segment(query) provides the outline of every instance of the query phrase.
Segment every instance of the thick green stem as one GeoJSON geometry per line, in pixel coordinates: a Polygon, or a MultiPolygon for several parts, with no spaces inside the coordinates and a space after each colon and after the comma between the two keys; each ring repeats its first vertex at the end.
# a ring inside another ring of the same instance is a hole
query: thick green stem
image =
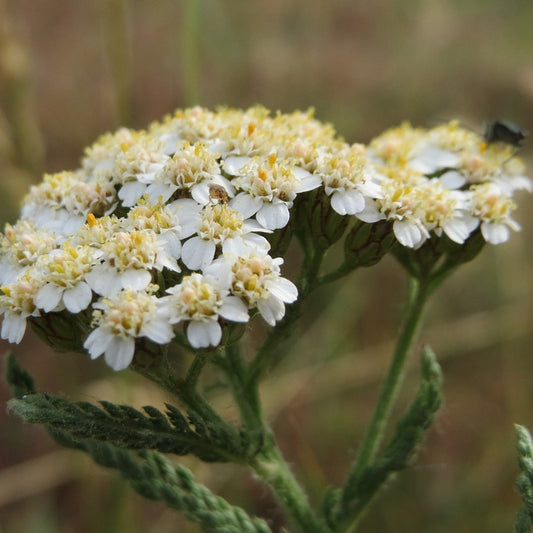
{"type": "Polygon", "coordinates": [[[279,503],[287,515],[291,531],[305,533],[329,533],[330,529],[325,522],[316,516],[310,506],[307,496],[290,470],[281,453],[275,444],[273,438],[269,437],[263,450],[255,457],[251,466],[256,474],[271,487],[279,503]]]}
{"type": "MultiPolygon", "coordinates": [[[[352,467],[343,491],[342,508],[346,510],[349,506],[354,487],[364,470],[375,458],[381,442],[403,379],[405,370],[405,365],[422,313],[428,294],[428,284],[414,278],[410,278],[409,302],[403,326],[396,347],[391,364],[382,389],[375,411],[365,438],[360,448],[358,456],[352,467]]],[[[339,531],[351,531],[351,526],[345,529],[339,531]]]]}
{"type": "Polygon", "coordinates": [[[329,530],[325,523],[318,519],[311,508],[306,494],[290,470],[275,442],[272,432],[264,417],[256,381],[248,379],[249,369],[241,355],[239,344],[235,343],[225,349],[224,353],[217,357],[215,361],[224,371],[240,413],[245,429],[251,438],[260,437],[261,443],[261,450],[250,461],[249,465],[259,477],[271,487],[278,502],[285,512],[293,531],[304,533],[328,533],[329,530]]]}

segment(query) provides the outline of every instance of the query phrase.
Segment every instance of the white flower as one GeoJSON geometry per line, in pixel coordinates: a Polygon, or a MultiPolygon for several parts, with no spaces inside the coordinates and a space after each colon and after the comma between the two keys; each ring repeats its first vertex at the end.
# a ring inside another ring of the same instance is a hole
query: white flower
{"type": "Polygon", "coordinates": [[[521,226],[515,221],[511,217],[512,210],[516,209],[516,205],[511,198],[507,195],[494,183],[485,183],[472,187],[472,214],[479,219],[481,226],[481,231],[485,240],[493,244],[499,244],[507,241],[510,235],[510,230],[519,231],[521,226]]]}
{"type": "Polygon", "coordinates": [[[214,262],[205,269],[205,274],[216,278],[229,285],[231,293],[245,302],[250,309],[257,308],[264,319],[269,325],[274,326],[276,322],[282,319],[285,313],[285,303],[293,303],[297,298],[298,294],[296,286],[290,281],[280,276],[280,266],[283,262],[282,258],[272,258],[268,255],[249,251],[247,254],[239,256],[225,255],[214,262]]]}
{"type": "Polygon", "coordinates": [[[145,142],[133,145],[123,152],[118,155],[113,173],[118,182],[122,184],[118,194],[124,206],[129,207],[135,205],[137,201],[145,192],[149,184],[153,183],[157,175],[164,167],[169,157],[161,151],[161,146],[156,142],[149,140],[145,140],[145,142]]]}
{"type": "Polygon", "coordinates": [[[153,202],[159,201],[166,202],[177,190],[190,192],[193,199],[200,204],[205,205],[210,201],[209,188],[212,184],[224,188],[228,196],[232,197],[234,193],[231,183],[222,176],[216,156],[207,149],[203,143],[197,143],[192,146],[187,142],[178,146],[176,151],[156,176],[154,182],[147,187],[146,192],[153,202]]]}
{"type": "Polygon", "coordinates": [[[169,297],[162,298],[164,307],[170,315],[170,323],[174,324],[184,321],[188,322],[187,333],[188,340],[193,348],[205,348],[209,346],[217,346],[221,341],[222,330],[218,321],[220,317],[235,322],[247,322],[249,318],[246,306],[239,298],[228,294],[228,289],[217,279],[197,273],[193,273],[189,276],[184,277],[181,283],[168,289],[169,297]]]}
{"type": "Polygon", "coordinates": [[[6,339],[12,343],[19,343],[23,338],[26,328],[26,321],[28,317],[36,317],[41,315],[35,303],[35,299],[37,291],[40,285],[39,280],[32,277],[29,269],[23,276],[13,283],[9,285],[0,287],[0,314],[4,315],[0,334],[2,339],[6,339]]]}
{"type": "Polygon", "coordinates": [[[11,283],[37,261],[40,256],[45,255],[53,250],[57,248],[57,238],[53,233],[39,230],[32,222],[25,220],[20,220],[14,225],[6,224],[4,235],[0,235],[1,250],[0,255],[0,284],[7,284],[11,283]]]}
{"type": "Polygon", "coordinates": [[[440,170],[448,168],[455,168],[461,160],[461,156],[452,151],[443,149],[429,142],[424,140],[415,147],[411,155],[409,162],[410,167],[414,170],[422,173],[426,175],[430,175],[440,170]]]}
{"type": "Polygon", "coordinates": [[[84,345],[93,360],[104,353],[106,363],[116,371],[124,369],[132,362],[135,349],[135,338],[146,337],[158,344],[165,344],[170,342],[174,335],[166,309],[158,303],[158,299],[151,294],[144,291],[137,292],[127,289],[119,292],[110,298],[104,298],[92,306],[96,309],[93,322],[97,327],[89,334],[84,345]]]}
{"type": "Polygon", "coordinates": [[[163,246],[157,239],[155,234],[149,230],[133,230],[129,232],[121,231],[113,234],[111,240],[103,244],[100,250],[99,257],[101,263],[96,265],[86,276],[86,280],[93,291],[104,296],[110,296],[122,289],[129,288],[135,290],[145,289],[151,281],[153,269],[160,271],[164,268],[178,272],[180,271],[177,261],[169,255],[163,246]]]}
{"type": "Polygon", "coordinates": [[[154,233],[157,240],[163,247],[170,257],[176,260],[181,257],[181,240],[189,237],[196,232],[201,206],[193,200],[187,199],[181,199],[167,205],[157,204],[150,204],[143,201],[128,213],[128,217],[124,225],[124,229],[148,230],[154,233]]]}
{"type": "Polygon", "coordinates": [[[197,224],[197,236],[192,237],[183,244],[182,251],[182,261],[191,271],[204,268],[213,261],[217,248],[224,253],[233,253],[238,255],[250,248],[257,248],[267,251],[271,247],[266,239],[254,232],[269,232],[252,220],[244,220],[243,214],[226,204],[205,205],[197,224]]]}
{"type": "Polygon", "coordinates": [[[331,205],[334,210],[341,215],[354,215],[362,211],[365,207],[365,197],[378,198],[382,195],[378,175],[374,167],[367,160],[364,146],[356,144],[350,147],[344,146],[338,151],[323,151],[318,160],[315,172],[321,177],[325,187],[326,194],[331,197],[331,205]]]}
{"type": "Polygon", "coordinates": [[[257,157],[228,157],[224,163],[224,168],[227,173],[236,176],[231,183],[240,191],[230,203],[231,207],[242,213],[245,219],[255,215],[258,222],[265,228],[272,230],[284,227],[289,221],[289,211],[297,194],[317,188],[321,185],[321,179],[300,167],[290,165],[286,162],[278,162],[276,154],[272,153],[267,158],[257,157]]]}
{"type": "Polygon", "coordinates": [[[70,312],[75,314],[88,307],[92,299],[92,292],[84,277],[90,272],[95,259],[95,250],[87,246],[75,249],[66,245],[60,250],[56,250],[44,257],[38,264],[44,284],[37,293],[35,299],[35,304],[46,312],[61,309],[65,306],[70,312]]]}

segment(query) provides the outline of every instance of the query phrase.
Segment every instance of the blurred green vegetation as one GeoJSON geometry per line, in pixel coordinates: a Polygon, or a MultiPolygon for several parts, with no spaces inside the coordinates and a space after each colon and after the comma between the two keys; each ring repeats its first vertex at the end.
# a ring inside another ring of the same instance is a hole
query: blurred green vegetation
{"type": "MultiPolygon", "coordinates": [[[[97,0],[85,2],[0,0],[0,223],[16,220],[19,200],[43,173],[77,167],[83,149],[100,134],[124,124],[140,128],[175,108],[193,104],[245,107],[256,103],[285,111],[315,107],[317,118],[332,122],[347,140],[365,142],[384,129],[405,120],[427,127],[456,117],[478,132],[486,119],[508,118],[533,132],[533,3],[520,0],[377,0],[373,2],[298,0],[185,0],[181,1],[97,0]]],[[[446,401],[416,465],[400,476],[377,500],[362,524],[361,531],[436,533],[497,533],[510,530],[520,501],[514,487],[516,469],[513,421],[533,428],[532,346],[533,300],[533,199],[524,195],[517,216],[524,229],[503,246],[486,248],[479,259],[463,268],[440,289],[433,300],[421,339],[432,344],[444,367],[446,401]]],[[[302,335],[295,356],[265,382],[262,393],[285,454],[318,502],[323,482],[340,483],[369,419],[402,312],[405,276],[389,257],[377,266],[316,295],[306,317],[323,308],[317,323],[302,335]]],[[[139,499],[111,474],[94,467],[75,453],[58,451],[40,428],[26,427],[0,409],[0,528],[3,533],[161,533],[198,531],[173,512],[139,499]]],[[[110,399],[125,403],[157,403],[158,394],[129,372],[112,376],[103,362],[52,353],[29,335],[16,351],[42,388],[84,400],[110,399]]],[[[271,521],[275,528],[283,522],[269,493],[245,473],[225,465],[206,466],[189,460],[188,464],[210,488],[271,521]]],[[[218,400],[221,412],[233,418],[232,406],[222,395],[218,400]]],[[[523,153],[532,171],[533,153],[530,140],[523,153]]],[[[415,378],[406,380],[404,399],[412,393],[415,378]]],[[[8,393],[0,387],[2,404],[8,393]]]]}

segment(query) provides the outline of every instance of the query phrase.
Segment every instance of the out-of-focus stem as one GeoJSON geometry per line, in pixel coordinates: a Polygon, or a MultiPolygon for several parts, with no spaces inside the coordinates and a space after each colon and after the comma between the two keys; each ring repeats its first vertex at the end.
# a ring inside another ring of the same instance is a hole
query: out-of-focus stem
{"type": "MultiPolygon", "coordinates": [[[[417,330],[428,295],[428,284],[413,277],[409,281],[409,299],[404,321],[389,369],[375,411],[365,438],[359,450],[358,457],[353,464],[343,491],[342,507],[346,509],[350,507],[350,499],[353,487],[358,481],[362,472],[375,458],[382,440],[405,373],[405,366],[415,334],[417,330]]],[[[338,529],[343,532],[353,531],[353,521],[355,517],[345,516],[342,521],[346,525],[338,529]]]]}
{"type": "Polygon", "coordinates": [[[39,174],[42,169],[44,151],[43,144],[34,109],[30,103],[31,97],[31,80],[29,60],[25,49],[14,35],[9,23],[10,18],[4,1],[0,0],[0,100],[3,104],[2,111],[8,131],[4,143],[4,151],[14,166],[18,167],[27,171],[31,174],[39,174]]]}
{"type": "Polygon", "coordinates": [[[199,50],[200,0],[184,0],[183,28],[182,31],[183,36],[182,51],[182,77],[184,85],[184,100],[186,106],[192,106],[200,104],[199,77],[199,50]]]}
{"type": "Polygon", "coordinates": [[[113,84],[114,94],[118,120],[121,125],[130,126],[134,119],[132,54],[130,30],[128,16],[128,0],[102,0],[103,11],[104,35],[107,58],[109,62],[113,84]]]}

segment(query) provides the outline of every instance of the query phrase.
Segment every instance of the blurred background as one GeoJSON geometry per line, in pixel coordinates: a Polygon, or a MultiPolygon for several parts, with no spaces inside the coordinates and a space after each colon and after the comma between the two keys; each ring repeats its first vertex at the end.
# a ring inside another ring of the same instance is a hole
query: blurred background
{"type": "MultiPolygon", "coordinates": [[[[506,118],[533,132],[533,3],[520,0],[329,0],[181,0],[120,0],[66,1],[0,0],[0,223],[16,221],[19,202],[31,184],[40,181],[42,173],[77,168],[84,148],[102,133],[124,125],[140,128],[176,108],[192,105],[246,107],[257,103],[286,112],[314,107],[317,118],[332,123],[349,142],[366,142],[384,129],[405,120],[429,127],[456,117],[480,133],[486,120],[506,118]]],[[[441,287],[430,305],[419,342],[430,342],[443,363],[445,402],[415,465],[392,482],[361,523],[361,532],[486,533],[510,531],[521,500],[514,487],[517,472],[513,422],[533,427],[533,262],[533,197],[523,194],[517,216],[524,229],[503,246],[487,246],[477,260],[465,266],[441,287]]],[[[294,355],[263,382],[262,395],[285,454],[317,503],[324,482],[340,484],[370,417],[402,315],[406,278],[392,259],[388,259],[317,295],[308,312],[322,311],[312,330],[304,330],[294,355]]],[[[0,533],[193,533],[199,531],[176,513],[137,497],[115,474],[94,466],[81,453],[59,450],[41,428],[26,426],[0,409],[0,533]]],[[[36,378],[39,389],[83,400],[105,399],[122,403],[162,405],[163,397],[142,379],[127,372],[115,374],[101,361],[90,362],[87,357],[52,353],[30,334],[14,352],[36,378]]],[[[188,458],[183,461],[214,491],[268,519],[275,530],[283,524],[270,494],[245,472],[223,465],[206,466],[188,458]]],[[[416,355],[399,404],[406,405],[417,382],[416,355]]],[[[213,400],[229,419],[236,417],[230,402],[222,395],[213,400]]],[[[533,141],[530,137],[522,153],[533,175],[533,141]]],[[[4,406],[9,396],[3,381],[0,385],[0,403],[4,406]]]]}

